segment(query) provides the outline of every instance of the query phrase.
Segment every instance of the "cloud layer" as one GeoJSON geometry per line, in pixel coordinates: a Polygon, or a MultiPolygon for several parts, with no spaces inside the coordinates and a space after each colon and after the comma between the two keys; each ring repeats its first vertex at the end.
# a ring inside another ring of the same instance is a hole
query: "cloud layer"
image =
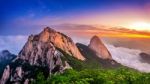
{"type": "Polygon", "coordinates": [[[113,59],[120,63],[124,65],[138,70],[144,72],[150,72],[150,64],[143,62],[139,61],[141,60],[141,57],[138,55],[142,52],[139,50],[132,49],[120,47],[115,47],[111,45],[106,45],[108,49],[112,55],[113,59]]]}

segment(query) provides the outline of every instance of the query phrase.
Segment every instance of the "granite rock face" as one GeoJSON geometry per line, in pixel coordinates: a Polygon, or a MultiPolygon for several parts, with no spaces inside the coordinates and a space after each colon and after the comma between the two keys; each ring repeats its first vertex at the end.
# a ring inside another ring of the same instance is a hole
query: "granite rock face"
{"type": "Polygon", "coordinates": [[[82,56],[83,54],[86,59],[85,62],[87,62],[88,66],[90,63],[94,64],[94,67],[92,68],[97,67],[95,68],[100,67],[106,69],[118,68],[122,66],[122,65],[116,62],[115,60],[111,59],[104,59],[99,57],[97,53],[96,54],[94,50],[93,52],[93,50],[89,48],[89,46],[79,43],[77,43],[77,45],[82,54],[82,56]],[[96,65],[97,64],[99,65],[96,65]]]}
{"type": "Polygon", "coordinates": [[[37,35],[33,35],[29,36],[28,40],[16,58],[8,65],[7,66],[4,71],[2,77],[0,81],[0,84],[7,84],[11,83],[20,84],[30,84],[31,81],[34,80],[35,75],[36,77],[36,72],[41,71],[47,76],[53,73],[61,73],[66,69],[71,68],[71,67],[67,62],[67,61],[62,60],[64,61],[64,65],[61,58],[61,57],[65,56],[61,53],[60,49],[71,56],[75,56],[74,57],[80,60],[85,60],[85,59],[81,54],[76,46],[72,40],[72,39],[61,33],[57,32],[54,30],[47,27],[41,33],[37,35]]]}
{"type": "Polygon", "coordinates": [[[95,52],[99,58],[106,59],[112,59],[112,57],[109,51],[108,50],[99,38],[98,36],[93,36],[90,41],[89,48],[95,52]]]}
{"type": "Polygon", "coordinates": [[[5,69],[3,73],[3,75],[0,81],[0,84],[4,84],[8,81],[10,74],[10,66],[8,65],[5,69]]]}
{"type": "Polygon", "coordinates": [[[80,60],[84,60],[86,59],[82,56],[77,47],[71,38],[59,32],[57,32],[54,30],[49,28],[45,28],[43,32],[40,33],[39,41],[46,42],[51,42],[55,47],[59,48],[70,55],[75,57],[76,58],[80,60]]]}

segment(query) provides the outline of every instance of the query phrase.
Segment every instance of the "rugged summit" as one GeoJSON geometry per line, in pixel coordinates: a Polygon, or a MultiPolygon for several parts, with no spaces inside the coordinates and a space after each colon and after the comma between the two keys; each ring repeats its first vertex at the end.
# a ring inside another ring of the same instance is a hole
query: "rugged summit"
{"type": "Polygon", "coordinates": [[[98,36],[93,36],[90,41],[89,48],[95,52],[99,58],[106,59],[112,59],[110,52],[108,50],[99,38],[98,36]]]}
{"type": "Polygon", "coordinates": [[[47,29],[46,27],[42,33],[40,33],[39,41],[46,42],[51,42],[55,47],[59,48],[64,51],[70,55],[75,57],[76,58],[81,60],[85,60],[85,59],[81,54],[71,38],[59,32],[57,32],[54,30],[47,27],[47,29]]]}
{"type": "Polygon", "coordinates": [[[61,33],[57,32],[56,31],[52,29],[47,27],[41,33],[37,35],[33,35],[29,36],[28,40],[23,48],[20,52],[16,59],[11,62],[5,69],[3,75],[1,79],[0,84],[13,83],[18,84],[22,83],[27,84],[34,79],[35,75],[36,77],[37,72],[41,71],[42,72],[47,76],[52,73],[63,72],[63,70],[70,67],[67,61],[61,59],[64,57],[64,53],[62,53],[62,51],[68,54],[71,56],[80,60],[84,60],[85,59],[81,54],[76,46],[72,40],[72,39],[61,33]]]}

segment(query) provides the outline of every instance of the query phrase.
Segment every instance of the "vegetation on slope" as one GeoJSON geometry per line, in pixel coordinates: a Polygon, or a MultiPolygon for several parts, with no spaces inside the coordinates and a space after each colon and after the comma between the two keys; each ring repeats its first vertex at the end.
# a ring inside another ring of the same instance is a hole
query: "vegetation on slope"
{"type": "Polygon", "coordinates": [[[98,65],[95,64],[95,61],[91,61],[91,62],[87,60],[85,61],[84,62],[76,59],[72,56],[70,56],[62,51],[60,50],[65,56],[66,57],[62,57],[63,62],[64,61],[68,60],[67,61],[73,68],[74,69],[69,69],[65,71],[61,74],[59,73],[51,75],[47,78],[45,78],[44,74],[43,76],[43,72],[39,72],[39,73],[36,78],[37,79],[32,82],[34,84],[149,84],[150,82],[150,73],[142,73],[135,70],[124,67],[118,68],[109,69],[103,68],[98,65]],[[86,63],[89,62],[88,64],[86,63]]]}
{"type": "Polygon", "coordinates": [[[43,73],[39,73],[36,80],[32,83],[35,84],[149,84],[150,82],[150,74],[143,73],[128,69],[122,68],[120,69],[115,69],[117,70],[113,69],[108,70],[102,69],[87,69],[79,71],[73,70],[74,69],[67,70],[62,74],[56,74],[48,77],[50,78],[46,79],[45,79],[43,75],[41,74],[43,73]]]}
{"type": "Polygon", "coordinates": [[[91,59],[90,61],[88,60],[83,61],[79,60],[74,57],[69,55],[60,49],[58,49],[59,51],[63,53],[63,55],[65,56],[61,57],[63,64],[65,60],[66,61],[67,61],[72,68],[79,71],[79,70],[88,69],[99,69],[100,67],[99,63],[97,63],[99,62],[91,59]]]}

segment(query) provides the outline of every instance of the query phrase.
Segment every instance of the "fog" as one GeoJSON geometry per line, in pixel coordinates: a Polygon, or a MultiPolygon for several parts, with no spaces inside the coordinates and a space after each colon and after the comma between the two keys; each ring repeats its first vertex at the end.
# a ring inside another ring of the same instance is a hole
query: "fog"
{"type": "Polygon", "coordinates": [[[106,45],[111,54],[113,59],[117,61],[117,62],[122,64],[123,65],[136,69],[143,72],[150,72],[150,64],[143,62],[139,61],[141,60],[141,57],[139,55],[142,51],[134,49],[125,48],[121,47],[115,47],[111,45],[107,45],[109,44],[106,45]]]}

